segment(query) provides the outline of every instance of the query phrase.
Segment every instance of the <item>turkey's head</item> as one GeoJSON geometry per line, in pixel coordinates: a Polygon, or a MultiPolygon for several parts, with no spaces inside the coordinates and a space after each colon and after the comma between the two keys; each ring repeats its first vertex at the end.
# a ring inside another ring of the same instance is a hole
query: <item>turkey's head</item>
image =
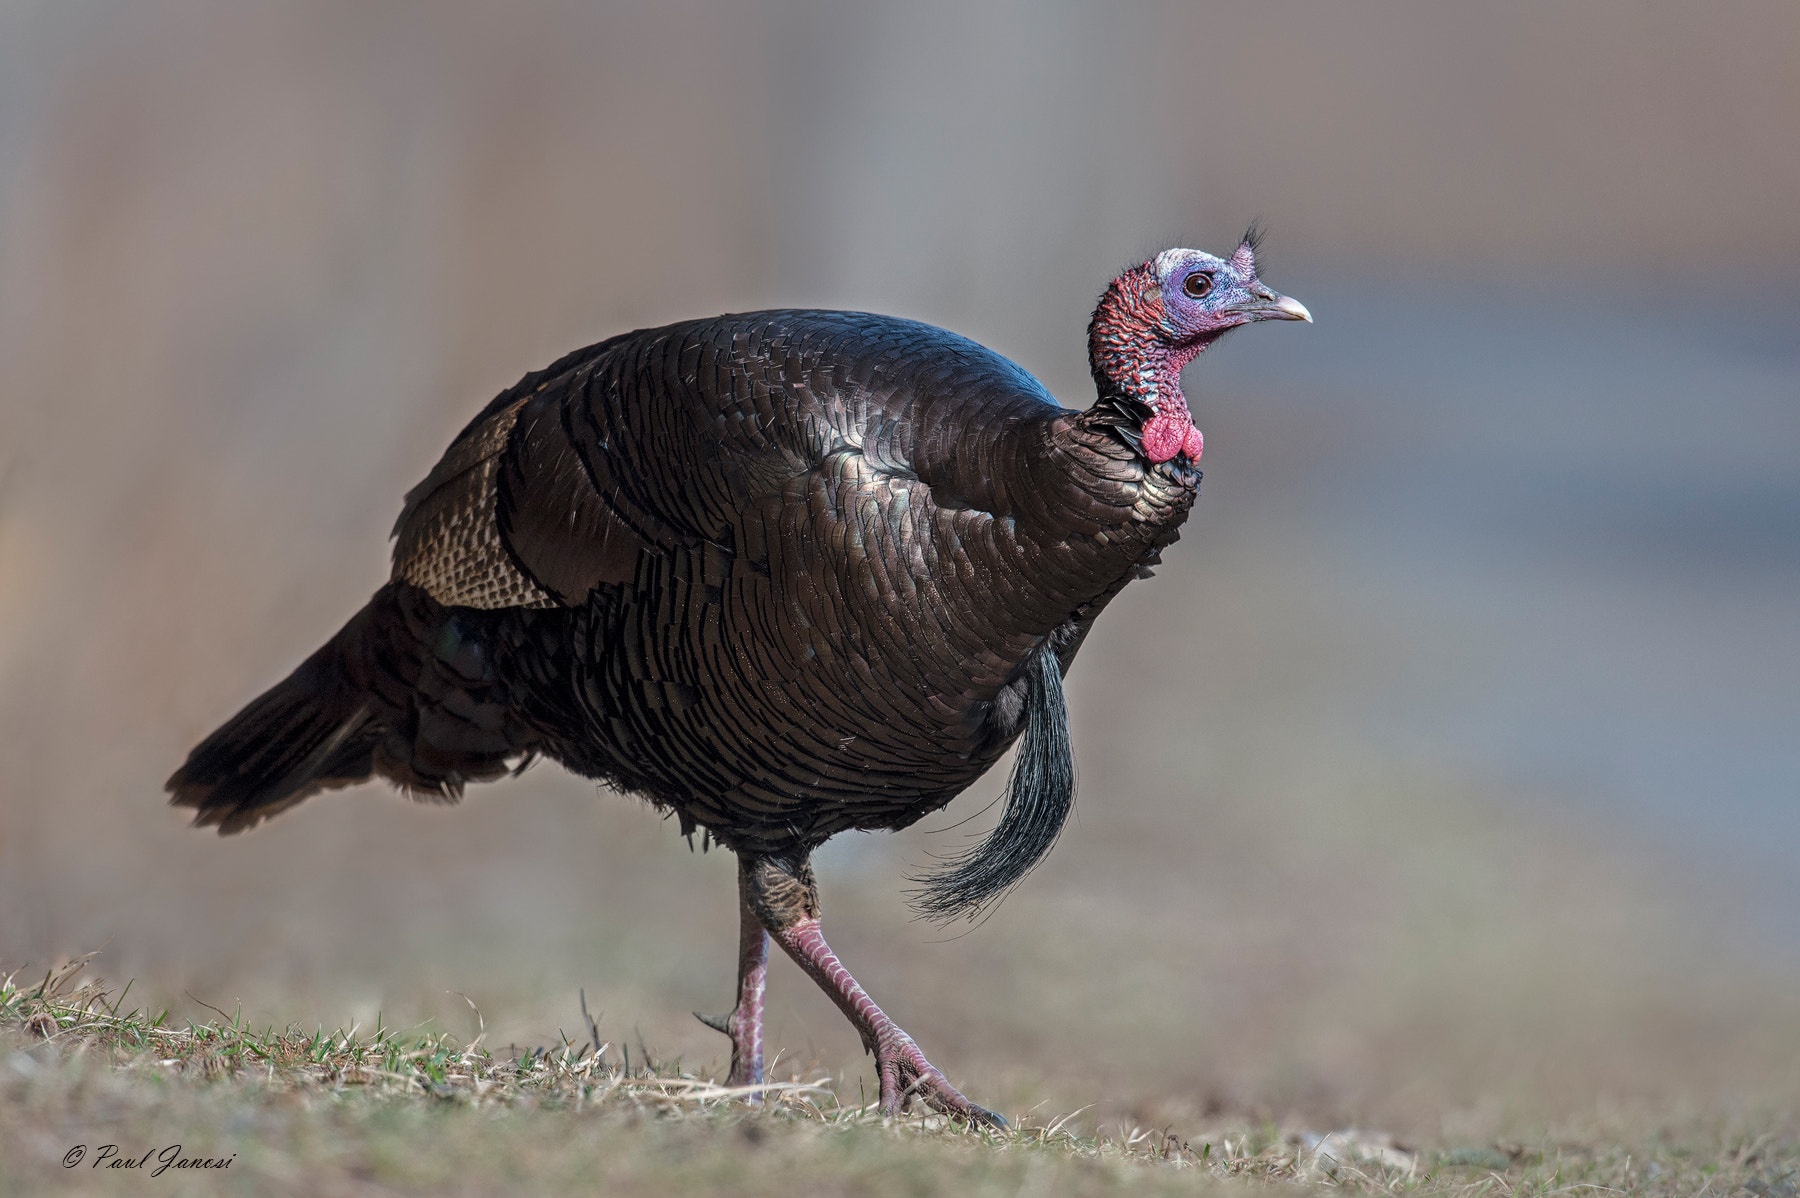
{"type": "Polygon", "coordinates": [[[1218,337],[1233,328],[1260,320],[1312,320],[1305,306],[1268,288],[1258,277],[1255,262],[1256,237],[1253,229],[1227,259],[1191,249],[1170,249],[1118,276],[1100,299],[1090,325],[1090,366],[1103,399],[1119,400],[1148,412],[1139,430],[1145,455],[1153,462],[1166,461],[1180,453],[1197,461],[1204,446],[1180,387],[1180,371],[1218,337]]]}

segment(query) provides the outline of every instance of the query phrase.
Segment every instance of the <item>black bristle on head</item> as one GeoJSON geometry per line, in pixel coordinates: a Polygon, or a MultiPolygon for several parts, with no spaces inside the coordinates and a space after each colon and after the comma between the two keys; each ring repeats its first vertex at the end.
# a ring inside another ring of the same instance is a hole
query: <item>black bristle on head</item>
{"type": "Polygon", "coordinates": [[[1262,224],[1262,219],[1258,217],[1252,221],[1240,241],[1240,245],[1249,247],[1253,256],[1259,255],[1266,232],[1262,224]]]}
{"type": "Polygon", "coordinates": [[[1007,787],[1005,808],[1000,822],[981,843],[954,858],[940,871],[909,878],[919,884],[913,903],[925,918],[943,923],[962,915],[972,918],[1019,883],[1054,847],[1075,798],[1075,774],[1059,658],[1052,643],[1048,641],[1029,659],[1024,680],[1024,731],[1007,787]]]}

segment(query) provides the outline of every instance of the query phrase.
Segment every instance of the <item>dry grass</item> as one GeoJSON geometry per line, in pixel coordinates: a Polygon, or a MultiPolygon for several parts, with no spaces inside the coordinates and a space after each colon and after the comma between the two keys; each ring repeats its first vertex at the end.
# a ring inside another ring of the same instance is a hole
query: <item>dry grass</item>
{"type": "Polygon", "coordinates": [[[433,1030],[252,1028],[239,1013],[174,1027],[168,1013],[124,1008],[128,995],[83,978],[79,959],[22,984],[16,972],[0,983],[0,1188],[115,1193],[149,1175],[224,1193],[533,1192],[599,1185],[608,1193],[850,1194],[1179,1193],[1241,1187],[1297,1186],[1369,1194],[1451,1195],[1462,1198],[1617,1193],[1793,1198],[1800,1173],[1800,1139],[1792,1116],[1769,1110],[1673,1119],[1626,1113],[1547,1131],[1532,1142],[1401,1145],[1384,1136],[1350,1130],[1328,1135],[1225,1116],[1198,1128],[1078,1128],[1075,1114],[1047,1120],[1029,1115],[1009,1132],[973,1129],[931,1114],[884,1120],[869,1105],[841,1102],[828,1079],[795,1075],[772,1084],[762,1110],[742,1103],[743,1093],[604,1041],[590,1023],[588,1035],[499,1054],[483,1042],[433,1030]],[[164,1162],[228,1161],[212,1170],[164,1162]]]}

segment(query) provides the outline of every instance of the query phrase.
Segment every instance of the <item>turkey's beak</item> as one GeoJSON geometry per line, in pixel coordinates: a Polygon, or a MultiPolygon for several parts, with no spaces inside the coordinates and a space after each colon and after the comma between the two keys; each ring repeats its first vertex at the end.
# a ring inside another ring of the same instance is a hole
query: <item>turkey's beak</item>
{"type": "Polygon", "coordinates": [[[1251,320],[1296,320],[1311,323],[1312,318],[1307,308],[1297,300],[1271,291],[1249,304],[1242,305],[1232,310],[1246,316],[1251,320]]]}

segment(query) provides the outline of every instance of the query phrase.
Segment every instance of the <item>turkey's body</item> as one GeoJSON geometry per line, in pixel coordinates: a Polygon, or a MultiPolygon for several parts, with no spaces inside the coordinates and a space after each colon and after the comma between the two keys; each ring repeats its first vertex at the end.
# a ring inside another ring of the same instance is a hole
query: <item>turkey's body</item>
{"type": "MultiPolygon", "coordinates": [[[[225,833],[248,827],[318,790],[382,775],[422,797],[456,798],[467,781],[493,780],[538,754],[666,808],[739,854],[742,903],[739,1006],[716,1025],[733,1037],[733,1081],[760,1083],[762,983],[770,934],[841,1004],[881,1063],[883,1107],[897,1110],[915,1090],[934,1106],[971,1118],[997,1118],[964,1100],[851,980],[820,935],[810,850],[845,829],[901,828],[951,801],[1024,735],[1002,824],[978,850],[929,883],[922,906],[939,916],[969,909],[1014,885],[1051,846],[1074,793],[1060,680],[1101,609],[1173,541],[1197,493],[1199,441],[1179,392],[1179,369],[1218,332],[1204,323],[1186,344],[1145,323],[1171,267],[1168,253],[1114,282],[1089,334],[1101,400],[1083,413],[1063,409],[1021,368],[964,338],[915,322],[857,313],[781,311],[722,317],[622,335],[570,355],[495,398],[408,497],[396,529],[393,577],[332,641],[196,748],[168,785],[176,801],[225,833]]],[[[1221,308],[1216,327],[1305,312],[1256,283],[1247,245],[1229,261],[1179,251],[1238,274],[1254,308],[1221,308]]]]}
{"type": "MultiPolygon", "coordinates": [[[[540,595],[591,584],[584,602],[445,617],[492,655],[494,671],[535,748],[575,771],[650,797],[729,846],[767,852],[809,849],[846,828],[899,828],[944,805],[990,767],[1022,727],[1020,691],[1028,658],[1053,641],[1064,670],[1101,605],[1174,535],[1192,500],[1198,473],[1185,465],[1148,466],[1115,437],[1084,431],[1025,372],[977,345],[925,325],[858,314],[775,312],[683,324],[603,342],[501,396],[448,452],[448,461],[502,423],[513,431],[489,469],[469,467],[411,505],[400,526],[400,585],[435,581],[431,565],[413,566],[412,546],[432,540],[429,513],[494,478],[499,540],[540,595]],[[556,510],[510,508],[508,477],[537,477],[546,460],[570,476],[556,510]],[[604,563],[564,564],[579,551],[521,523],[569,515],[588,545],[598,524],[609,548],[604,563]]],[[[462,597],[442,583],[438,599],[462,597]]]]}

